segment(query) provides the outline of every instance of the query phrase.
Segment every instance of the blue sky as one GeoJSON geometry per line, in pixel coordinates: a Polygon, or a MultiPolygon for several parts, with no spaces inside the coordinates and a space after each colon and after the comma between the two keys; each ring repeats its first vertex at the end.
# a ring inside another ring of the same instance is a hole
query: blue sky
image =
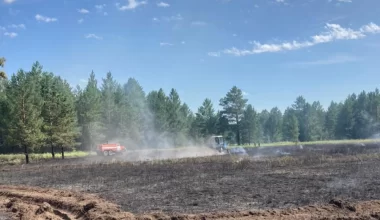
{"type": "Polygon", "coordinates": [[[10,75],[21,68],[29,70],[34,61],[38,61],[43,65],[45,70],[59,74],[73,85],[84,85],[91,71],[94,71],[99,81],[111,70],[116,80],[124,84],[130,76],[136,78],[147,92],[161,88],[168,92],[172,88],[178,89],[181,99],[195,111],[206,97],[212,99],[216,108],[220,98],[226,94],[232,86],[236,85],[243,90],[250,103],[258,110],[269,109],[276,106],[283,110],[294,102],[297,96],[302,95],[309,101],[319,100],[326,108],[331,100],[339,101],[344,100],[349,93],[372,90],[379,86],[380,78],[380,18],[379,13],[380,1],[374,0],[156,0],[0,0],[0,55],[8,58],[5,69],[10,75]]]}

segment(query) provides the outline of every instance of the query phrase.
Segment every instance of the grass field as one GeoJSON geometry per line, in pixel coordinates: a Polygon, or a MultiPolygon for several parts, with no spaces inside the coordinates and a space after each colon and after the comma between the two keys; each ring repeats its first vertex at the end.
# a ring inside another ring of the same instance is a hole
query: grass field
{"type": "MultiPolygon", "coordinates": [[[[25,155],[23,154],[0,154],[0,164],[8,164],[10,165],[15,164],[20,164],[25,162],[25,155]]],[[[40,154],[30,154],[29,156],[30,160],[37,162],[42,160],[51,159],[52,157],[51,153],[42,153],[40,154]]],[[[65,158],[73,158],[89,156],[92,153],[80,151],[74,151],[72,152],[65,152],[65,158]]],[[[55,155],[56,158],[61,158],[61,153],[56,152],[55,155]]]]}
{"type": "MultiPolygon", "coordinates": [[[[375,143],[380,142],[380,139],[356,139],[354,140],[326,140],[320,141],[302,142],[298,142],[297,145],[307,146],[310,145],[327,145],[348,144],[375,143]]],[[[261,147],[284,146],[293,146],[297,144],[293,142],[275,142],[273,143],[261,143],[260,145],[261,147]]],[[[249,145],[243,145],[241,146],[248,147],[258,147],[258,145],[254,146],[253,144],[249,145]]],[[[231,144],[230,147],[238,146],[236,144],[231,144]]]]}

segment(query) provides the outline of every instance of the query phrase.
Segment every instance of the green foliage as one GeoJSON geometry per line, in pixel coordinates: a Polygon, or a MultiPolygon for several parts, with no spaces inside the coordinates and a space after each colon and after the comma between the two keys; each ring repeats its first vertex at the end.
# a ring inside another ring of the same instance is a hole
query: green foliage
{"type": "Polygon", "coordinates": [[[102,127],[100,120],[101,116],[101,94],[97,86],[97,82],[94,72],[92,72],[88,81],[88,83],[84,90],[79,92],[77,101],[76,105],[78,117],[78,120],[82,135],[81,138],[82,147],[88,150],[94,148],[96,144],[102,141],[104,137],[101,131],[102,127]]]}
{"type": "Polygon", "coordinates": [[[32,68],[32,71],[26,72],[23,70],[19,70],[16,75],[13,75],[6,89],[7,101],[9,108],[9,121],[7,124],[7,141],[8,145],[22,147],[26,153],[29,150],[38,150],[45,137],[41,130],[43,123],[43,119],[41,115],[43,104],[43,100],[40,94],[40,86],[39,82],[42,72],[42,67],[39,63],[35,63],[32,68]]]}
{"type": "Polygon", "coordinates": [[[224,98],[220,99],[220,104],[223,108],[223,113],[228,119],[230,124],[236,125],[235,126],[237,142],[239,145],[240,143],[240,134],[241,130],[240,126],[240,122],[243,118],[244,110],[248,101],[248,100],[243,98],[243,94],[242,90],[234,86],[226,95],[224,98]]]}
{"type": "MultiPolygon", "coordinates": [[[[6,60],[4,57],[0,57],[0,67],[4,67],[6,60]]],[[[0,78],[5,79],[7,78],[6,73],[4,71],[0,70],[0,78]]]]}
{"type": "MultiPolygon", "coordinates": [[[[93,71],[89,77],[88,83],[83,89],[79,87],[72,90],[66,81],[52,73],[43,72],[40,64],[36,61],[29,72],[20,70],[8,80],[0,80],[0,152],[19,152],[23,150],[34,152],[46,151],[47,148],[63,147],[73,149],[81,142],[80,148],[86,150],[94,149],[95,145],[106,142],[119,142],[130,148],[140,149],[146,147],[171,147],[184,146],[195,143],[201,143],[210,135],[223,135],[230,144],[243,144],[265,146],[274,143],[320,143],[324,141],[336,139],[354,139],[377,138],[380,131],[380,90],[349,95],[341,104],[333,101],[326,111],[318,101],[309,102],[302,96],[297,97],[295,102],[282,113],[278,107],[258,113],[243,95],[242,90],[234,86],[227,93],[225,97],[219,100],[220,111],[215,110],[211,99],[205,99],[194,115],[188,105],[183,102],[175,89],[171,89],[168,95],[161,89],[149,92],[147,96],[142,87],[136,79],[130,77],[125,84],[119,84],[109,71],[99,86],[93,71]]],[[[1,60],[1,67],[5,60],[1,60]]]]}

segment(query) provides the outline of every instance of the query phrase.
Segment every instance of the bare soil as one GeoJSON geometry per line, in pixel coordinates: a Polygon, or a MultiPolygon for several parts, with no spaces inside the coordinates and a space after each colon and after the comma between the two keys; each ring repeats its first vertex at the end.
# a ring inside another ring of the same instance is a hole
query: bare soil
{"type": "MultiPolygon", "coordinates": [[[[63,164],[60,159],[43,164],[33,164],[21,166],[3,167],[0,176],[0,184],[8,185],[45,187],[48,195],[55,199],[50,193],[57,189],[67,192],[76,193],[81,196],[89,196],[89,200],[85,199],[76,210],[95,198],[113,209],[112,213],[123,213],[129,218],[164,219],[202,219],[206,218],[221,219],[237,218],[242,219],[340,219],[380,219],[380,178],[380,164],[379,143],[368,145],[331,145],[302,147],[298,146],[275,148],[249,149],[247,158],[228,155],[196,158],[188,158],[143,162],[127,162],[116,158],[112,161],[105,162],[103,158],[95,163],[93,158],[69,160],[63,164]]],[[[49,202],[50,206],[72,217],[79,214],[56,205],[49,202]]],[[[5,191],[15,193],[24,193],[5,186],[0,191],[3,201],[5,191]]],[[[37,210],[45,200],[39,200],[38,204],[30,203],[37,210]]],[[[39,188],[37,195],[40,199],[43,188],[39,188]]]]}

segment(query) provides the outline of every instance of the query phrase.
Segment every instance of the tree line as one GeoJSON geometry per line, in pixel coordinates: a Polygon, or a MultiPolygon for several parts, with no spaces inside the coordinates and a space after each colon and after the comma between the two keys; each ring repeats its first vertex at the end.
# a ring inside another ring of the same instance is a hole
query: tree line
{"type": "Polygon", "coordinates": [[[92,150],[98,143],[118,142],[132,148],[167,147],[201,144],[211,135],[223,135],[231,144],[257,144],[284,141],[296,142],[342,139],[361,139],[373,137],[380,130],[379,119],[380,94],[378,89],[372,92],[362,92],[358,95],[352,93],[342,102],[332,102],[326,111],[318,101],[308,103],[303,96],[297,97],[294,103],[283,112],[277,107],[259,112],[244,98],[242,90],[233,86],[219,102],[222,110],[216,111],[211,100],[206,98],[195,113],[182,101],[174,88],[167,94],[161,89],[146,94],[141,85],[132,77],[124,84],[118,83],[109,71],[99,84],[93,71],[90,75],[87,84],[84,88],[78,87],[72,89],[67,81],[52,73],[44,71],[40,63],[36,62],[29,71],[21,70],[7,78],[1,79],[0,106],[0,149],[2,153],[23,151],[26,155],[30,152],[40,152],[51,151],[53,158],[55,150],[73,149],[92,150]]]}

